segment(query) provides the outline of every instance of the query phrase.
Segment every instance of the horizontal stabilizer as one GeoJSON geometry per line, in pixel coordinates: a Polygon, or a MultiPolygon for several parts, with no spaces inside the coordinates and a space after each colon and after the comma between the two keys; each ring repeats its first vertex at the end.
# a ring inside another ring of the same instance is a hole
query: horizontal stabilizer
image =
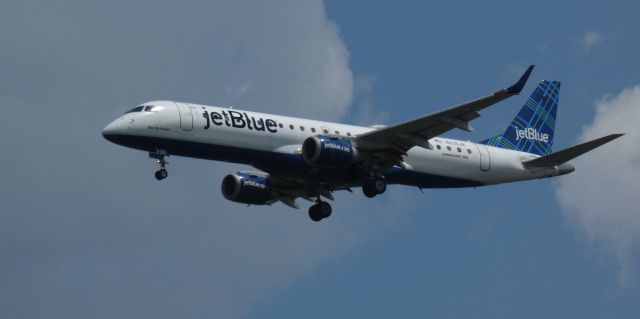
{"type": "Polygon", "coordinates": [[[573,146],[563,150],[527,161],[523,162],[524,165],[528,167],[553,167],[567,162],[579,156],[605,144],[625,134],[612,134],[594,140],[573,146]]]}

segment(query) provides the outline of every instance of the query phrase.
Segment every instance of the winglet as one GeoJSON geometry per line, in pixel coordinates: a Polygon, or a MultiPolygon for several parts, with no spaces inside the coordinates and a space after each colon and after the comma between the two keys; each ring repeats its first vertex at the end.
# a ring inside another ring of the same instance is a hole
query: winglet
{"type": "Polygon", "coordinates": [[[507,92],[513,94],[519,94],[523,88],[527,81],[535,65],[530,65],[523,75],[521,77],[515,84],[508,88],[507,87],[507,92]]]}

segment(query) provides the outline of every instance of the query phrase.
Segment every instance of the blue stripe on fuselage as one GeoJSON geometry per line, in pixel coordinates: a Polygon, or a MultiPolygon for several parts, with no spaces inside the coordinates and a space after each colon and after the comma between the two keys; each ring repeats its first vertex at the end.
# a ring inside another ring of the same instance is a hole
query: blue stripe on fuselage
{"type": "MultiPolygon", "coordinates": [[[[104,137],[110,141],[123,146],[145,151],[165,150],[171,155],[246,164],[276,175],[288,178],[313,180],[323,182],[331,182],[359,186],[366,176],[354,169],[324,169],[310,166],[300,154],[290,154],[277,152],[253,150],[242,148],[189,141],[152,137],[113,134],[104,137]]],[[[423,188],[454,188],[483,186],[483,184],[473,181],[442,176],[402,169],[398,167],[392,167],[385,175],[388,184],[400,184],[416,186],[423,188]]]]}

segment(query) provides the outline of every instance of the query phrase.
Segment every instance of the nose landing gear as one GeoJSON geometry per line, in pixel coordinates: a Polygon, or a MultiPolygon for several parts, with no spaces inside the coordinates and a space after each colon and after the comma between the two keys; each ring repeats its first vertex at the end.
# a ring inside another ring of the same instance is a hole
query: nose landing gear
{"type": "Polygon", "coordinates": [[[157,164],[161,165],[159,170],[155,172],[155,178],[160,181],[168,177],[168,173],[165,167],[165,165],[169,163],[164,158],[168,156],[168,155],[166,151],[158,150],[153,152],[149,152],[149,157],[157,160],[157,164]]]}
{"type": "Polygon", "coordinates": [[[155,172],[155,177],[157,180],[161,180],[165,179],[168,175],[168,173],[166,169],[162,168],[161,169],[155,172]]]}

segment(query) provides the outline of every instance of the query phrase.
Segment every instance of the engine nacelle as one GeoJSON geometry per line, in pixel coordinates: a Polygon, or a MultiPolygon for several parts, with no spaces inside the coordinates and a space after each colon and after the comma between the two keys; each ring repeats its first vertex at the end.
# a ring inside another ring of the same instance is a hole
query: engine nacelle
{"type": "Polygon", "coordinates": [[[302,149],[303,158],[310,164],[317,166],[328,167],[333,168],[346,167],[354,163],[357,159],[358,153],[351,140],[343,138],[324,135],[316,135],[308,138],[303,142],[302,149]]]}
{"type": "Polygon", "coordinates": [[[238,173],[228,175],[222,180],[221,189],[223,196],[227,199],[231,201],[247,204],[258,205],[264,205],[271,197],[272,193],[269,181],[269,175],[264,173],[242,172],[236,172],[238,173]]]}

